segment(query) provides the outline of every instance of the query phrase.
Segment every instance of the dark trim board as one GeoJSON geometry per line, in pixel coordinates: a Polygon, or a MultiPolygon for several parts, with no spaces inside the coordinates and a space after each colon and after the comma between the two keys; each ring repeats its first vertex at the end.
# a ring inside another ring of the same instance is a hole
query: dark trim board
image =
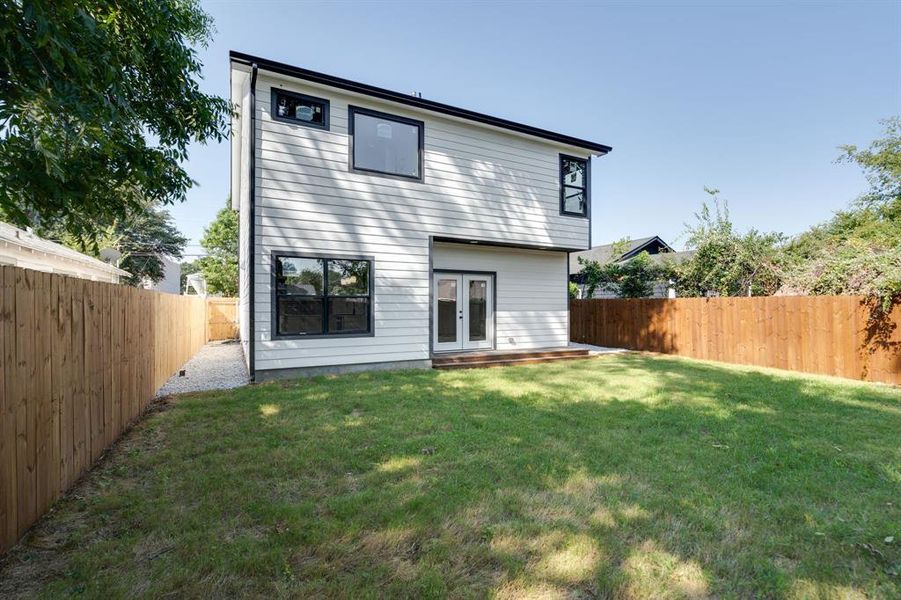
{"type": "Polygon", "coordinates": [[[581,252],[589,248],[574,248],[554,246],[546,246],[495,241],[489,240],[458,238],[438,236],[432,236],[433,241],[439,243],[466,244],[517,249],[563,252],[581,252]]]}
{"type": "Polygon", "coordinates": [[[434,322],[433,306],[434,300],[434,275],[433,246],[434,236],[429,235],[428,249],[429,269],[428,273],[429,303],[428,307],[429,323],[429,355],[431,356],[434,351],[434,338],[432,330],[434,322]]]}
{"type": "Polygon", "coordinates": [[[230,61],[250,66],[255,63],[260,69],[364,95],[479,123],[545,139],[567,145],[586,149],[598,154],[606,154],[613,150],[611,146],[574,137],[457,107],[382,88],[329,75],[235,51],[230,51],[230,61]]]}

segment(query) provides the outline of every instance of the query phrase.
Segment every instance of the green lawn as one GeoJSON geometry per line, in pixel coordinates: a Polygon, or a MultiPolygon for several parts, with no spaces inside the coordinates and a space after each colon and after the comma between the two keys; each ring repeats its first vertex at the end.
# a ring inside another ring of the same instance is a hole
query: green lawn
{"type": "Polygon", "coordinates": [[[672,358],[618,355],[586,360],[486,370],[377,373],[321,378],[182,397],[147,418],[0,566],[0,596],[23,594],[93,597],[321,596],[344,597],[787,597],[898,597],[901,565],[901,389],[672,358]]]}

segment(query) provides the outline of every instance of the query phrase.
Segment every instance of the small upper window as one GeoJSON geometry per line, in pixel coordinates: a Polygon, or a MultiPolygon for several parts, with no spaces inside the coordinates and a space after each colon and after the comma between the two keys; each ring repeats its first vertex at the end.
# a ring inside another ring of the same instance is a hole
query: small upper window
{"type": "Polygon", "coordinates": [[[329,100],[322,99],[282,90],[272,89],[272,118],[279,121],[304,125],[329,130],[329,100]]]}
{"type": "Polygon", "coordinates": [[[588,160],[561,155],[560,159],[561,185],[561,214],[577,216],[587,216],[589,197],[588,181],[589,173],[588,160]]]}
{"type": "Polygon", "coordinates": [[[379,173],[394,176],[422,180],[422,161],[423,155],[424,127],[423,122],[354,107],[349,108],[352,162],[353,170],[379,173]]]}

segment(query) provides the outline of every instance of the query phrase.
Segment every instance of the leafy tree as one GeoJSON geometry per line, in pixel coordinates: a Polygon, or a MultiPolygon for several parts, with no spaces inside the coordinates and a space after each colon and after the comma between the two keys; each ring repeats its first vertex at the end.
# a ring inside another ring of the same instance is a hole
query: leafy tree
{"type": "Polygon", "coordinates": [[[648,297],[652,295],[655,283],[669,280],[673,275],[672,269],[668,261],[654,262],[646,251],[624,261],[617,261],[628,246],[628,239],[614,243],[610,261],[604,263],[579,257],[586,286],[586,297],[592,298],[597,288],[606,289],[623,298],[637,298],[648,297]]]}
{"type": "Polygon", "coordinates": [[[205,230],[200,242],[208,255],[198,259],[197,263],[206,280],[208,293],[226,296],[238,296],[239,274],[238,265],[239,231],[238,213],[230,208],[230,200],[226,200],[226,206],[219,211],[216,217],[205,230]]]}
{"type": "Polygon", "coordinates": [[[579,294],[579,288],[577,284],[571,281],[568,284],[568,295],[569,299],[577,299],[579,294]]]}
{"type": "Polygon", "coordinates": [[[18,0],[4,3],[0,16],[0,218],[17,224],[63,230],[81,239],[95,234],[97,222],[126,222],[146,207],[182,202],[193,183],[182,166],[189,143],[224,140],[231,105],[224,99],[201,92],[197,81],[202,70],[194,46],[205,46],[211,35],[211,19],[194,0],[18,0]]]}
{"type": "Polygon", "coordinates": [[[845,145],[839,161],[856,163],[864,170],[870,188],[846,210],[837,212],[829,222],[815,226],[792,241],[787,249],[786,284],[785,289],[788,293],[837,295],[844,294],[865,295],[879,299],[882,307],[887,309],[894,299],[901,296],[901,120],[897,117],[883,121],[885,128],[884,137],[873,141],[867,150],[845,145]]]}
{"type": "Polygon", "coordinates": [[[779,233],[762,233],[753,229],[744,234],[735,232],[728,210],[728,203],[719,200],[719,190],[704,188],[712,198],[713,209],[704,201],[700,212],[695,215],[697,221],[696,225],[686,225],[688,237],[687,247],[694,250],[691,258],[676,267],[676,288],[680,296],[703,296],[713,291],[721,296],[737,296],[770,295],[776,292],[781,284],[781,246],[785,237],[779,233]]]}
{"type": "Polygon", "coordinates": [[[174,224],[168,211],[153,207],[144,207],[122,218],[116,218],[107,224],[96,223],[92,233],[80,237],[62,229],[37,228],[38,234],[58,241],[79,251],[97,257],[102,248],[115,248],[120,254],[118,266],[132,274],[125,282],[131,285],[139,285],[147,280],[157,282],[165,276],[164,258],[180,259],[188,240],[180,232],[174,224]]]}

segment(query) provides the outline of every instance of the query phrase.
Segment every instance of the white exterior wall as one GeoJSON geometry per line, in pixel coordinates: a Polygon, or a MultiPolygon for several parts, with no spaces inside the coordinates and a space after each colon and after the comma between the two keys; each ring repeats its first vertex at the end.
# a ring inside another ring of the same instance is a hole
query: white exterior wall
{"type": "Polygon", "coordinates": [[[239,296],[238,311],[239,335],[246,364],[249,368],[249,357],[250,275],[250,258],[247,251],[251,229],[250,224],[250,147],[249,142],[251,130],[250,118],[250,77],[246,72],[232,70],[232,98],[238,105],[238,117],[233,120],[231,153],[232,207],[238,209],[239,215],[239,296]]]}
{"type": "MultiPolygon", "coordinates": [[[[430,307],[429,235],[583,250],[589,247],[588,220],[559,215],[559,154],[590,156],[587,151],[344,92],[260,71],[257,86],[254,328],[257,370],[429,359],[430,307]],[[279,340],[272,337],[271,289],[272,255],[280,252],[375,257],[374,336],[279,340]],[[348,108],[349,104],[424,121],[424,183],[349,171],[348,108]],[[330,100],[330,131],[270,120],[272,86],[330,100]]],[[[533,334],[527,335],[522,328],[530,322],[505,310],[505,328],[513,333],[497,341],[501,348],[508,337],[544,346],[552,339],[565,344],[565,263],[565,255],[559,252],[562,274],[557,286],[560,303],[544,317],[532,315],[533,334]]],[[[506,289],[498,289],[498,306],[506,304],[506,289]]]]}
{"type": "Polygon", "coordinates": [[[496,349],[501,350],[525,349],[568,345],[568,328],[567,254],[563,252],[542,251],[436,243],[433,248],[433,268],[438,269],[469,271],[495,271],[496,323],[496,349]]]}

